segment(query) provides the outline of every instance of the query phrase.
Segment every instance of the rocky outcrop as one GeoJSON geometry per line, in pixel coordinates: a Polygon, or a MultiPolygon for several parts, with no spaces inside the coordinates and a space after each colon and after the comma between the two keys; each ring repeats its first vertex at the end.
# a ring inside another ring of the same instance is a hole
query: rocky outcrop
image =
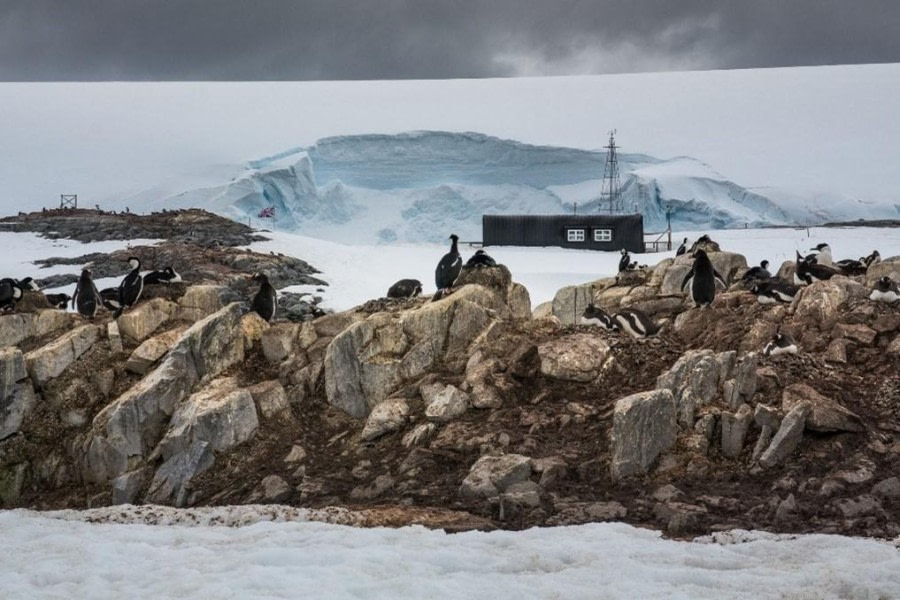
{"type": "Polygon", "coordinates": [[[783,419],[779,428],[768,447],[759,458],[759,464],[764,467],[769,468],[782,462],[796,450],[802,440],[805,422],[811,407],[807,404],[801,404],[789,412],[783,419]]]}
{"type": "Polygon", "coordinates": [[[177,341],[184,332],[187,327],[179,327],[146,340],[132,352],[127,361],[125,366],[126,370],[143,375],[150,371],[155,364],[164,356],[177,341]]]}
{"type": "Polygon", "coordinates": [[[635,474],[647,473],[663,452],[672,448],[675,444],[677,428],[674,396],[668,388],[635,394],[618,400],[615,405],[611,435],[611,476],[615,481],[635,474]]]}
{"type": "Polygon", "coordinates": [[[586,382],[598,379],[604,372],[613,367],[615,360],[607,343],[600,338],[587,334],[577,334],[553,340],[538,346],[537,350],[539,355],[541,372],[548,377],[561,380],[586,382]]]}
{"type": "Polygon", "coordinates": [[[20,430],[25,419],[34,407],[36,402],[36,398],[26,370],[24,354],[17,348],[7,348],[0,351],[0,440],[4,439],[20,430]]]}
{"type": "MultiPolygon", "coordinates": [[[[227,368],[243,359],[243,342],[240,325],[240,307],[233,304],[196,323],[185,332],[157,369],[101,411],[94,419],[91,433],[85,443],[85,477],[90,481],[105,481],[121,475],[145,458],[158,441],[164,426],[179,402],[188,396],[199,383],[210,380],[227,368]]],[[[200,464],[203,453],[196,449],[190,464],[200,464]]]]}
{"type": "Polygon", "coordinates": [[[84,325],[62,336],[55,341],[25,355],[25,362],[30,376],[35,385],[39,387],[44,385],[58,376],[76,360],[91,348],[99,336],[99,328],[93,325],[84,325]]]}
{"type": "Polygon", "coordinates": [[[824,396],[811,387],[805,384],[795,384],[785,388],[782,398],[782,408],[785,413],[789,413],[796,408],[802,405],[809,405],[809,410],[805,423],[805,428],[812,431],[821,432],[837,432],[841,431],[856,432],[864,431],[861,419],[856,414],[830,399],[824,396]]]}
{"type": "Polygon", "coordinates": [[[148,301],[140,303],[134,307],[129,309],[116,320],[121,334],[134,341],[141,342],[146,339],[162,325],[170,320],[175,315],[177,304],[161,298],[154,298],[148,301]]]}
{"type": "Polygon", "coordinates": [[[72,314],[55,309],[46,309],[33,312],[0,315],[0,348],[18,345],[27,340],[34,338],[42,338],[51,334],[58,333],[70,326],[75,318],[72,314]]]}
{"type": "Polygon", "coordinates": [[[361,440],[370,441],[389,433],[399,430],[406,423],[409,413],[409,407],[407,402],[400,398],[386,400],[375,407],[370,414],[361,435],[361,440]]]}
{"type": "Polygon", "coordinates": [[[459,490],[460,496],[474,498],[490,498],[498,496],[515,484],[527,481],[530,477],[532,472],[531,459],[526,456],[515,454],[508,454],[497,456],[484,456],[474,463],[461,485],[459,490]]]}

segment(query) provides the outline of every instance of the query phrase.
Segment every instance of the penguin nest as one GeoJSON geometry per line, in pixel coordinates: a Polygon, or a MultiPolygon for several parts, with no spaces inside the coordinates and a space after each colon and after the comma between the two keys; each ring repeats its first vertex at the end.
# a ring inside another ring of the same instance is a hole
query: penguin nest
{"type": "Polygon", "coordinates": [[[459,277],[453,287],[460,287],[467,284],[476,284],[504,291],[508,289],[512,282],[511,273],[505,265],[500,264],[494,267],[485,267],[483,266],[470,268],[464,267],[459,277]]]}

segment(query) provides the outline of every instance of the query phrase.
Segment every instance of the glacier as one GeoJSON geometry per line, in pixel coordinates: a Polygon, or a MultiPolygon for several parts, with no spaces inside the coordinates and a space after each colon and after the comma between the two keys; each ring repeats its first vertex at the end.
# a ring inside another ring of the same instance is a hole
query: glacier
{"type": "MultiPolygon", "coordinates": [[[[595,213],[604,209],[600,193],[606,158],[606,151],[532,145],[471,132],[418,131],[395,134],[346,135],[320,139],[311,146],[292,148],[267,157],[249,161],[241,173],[220,185],[153,199],[149,204],[165,208],[199,206],[254,225],[347,243],[362,244],[440,242],[453,231],[466,241],[480,241],[482,214],[530,214],[595,213]],[[274,219],[256,219],[260,209],[275,206],[274,219]]],[[[644,214],[646,232],[665,230],[670,221],[674,230],[700,230],[800,224],[813,225],[836,220],[900,218],[900,206],[888,203],[863,203],[835,194],[768,188],[748,189],[722,176],[710,166],[689,156],[661,159],[642,154],[618,154],[623,201],[626,211],[644,214]]]]}

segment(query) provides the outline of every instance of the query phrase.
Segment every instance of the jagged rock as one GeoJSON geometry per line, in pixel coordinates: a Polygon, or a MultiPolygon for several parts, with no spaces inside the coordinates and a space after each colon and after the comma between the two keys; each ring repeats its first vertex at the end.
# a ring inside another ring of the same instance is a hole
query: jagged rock
{"type": "Polygon", "coordinates": [[[421,423],[403,437],[401,441],[402,445],[407,448],[424,445],[433,436],[437,429],[437,426],[433,423],[421,423]]]}
{"type": "Polygon", "coordinates": [[[309,348],[317,340],[318,336],[316,332],[315,325],[310,321],[305,321],[300,326],[297,338],[297,343],[300,349],[305,350],[309,348]]]}
{"type": "Polygon", "coordinates": [[[679,499],[684,497],[684,492],[672,484],[666,484],[656,489],[652,494],[651,497],[655,500],[662,503],[666,503],[679,500],[679,499]]]}
{"type": "Polygon", "coordinates": [[[751,422],[753,418],[753,412],[749,405],[743,404],[736,413],[724,412],[721,415],[722,432],[721,439],[721,447],[723,455],[730,458],[735,458],[739,456],[743,448],[744,442],[751,422]]]}
{"type": "Polygon", "coordinates": [[[759,463],[762,467],[770,468],[784,461],[800,444],[808,415],[811,411],[811,407],[807,404],[800,404],[787,413],[768,447],[759,458],[759,463]]]}
{"type": "Polygon", "coordinates": [[[717,354],[709,349],[686,351],[668,371],[657,378],[656,388],[670,390],[675,401],[679,424],[686,429],[692,428],[697,409],[712,402],[717,396],[720,382],[729,377],[733,368],[735,355],[734,351],[717,354]]]}
{"type": "Polygon", "coordinates": [[[185,293],[178,301],[177,319],[193,322],[203,319],[221,310],[229,303],[235,301],[234,292],[225,286],[207,285],[193,285],[188,287],[185,293]]]}
{"type": "Polygon", "coordinates": [[[557,504],[558,513],[548,520],[548,525],[569,525],[616,520],[625,518],[628,512],[625,506],[618,502],[613,501],[609,502],[570,502],[557,504]]]}
{"type": "Polygon", "coordinates": [[[832,323],[836,320],[839,309],[844,303],[851,299],[858,299],[866,297],[868,292],[864,286],[850,279],[840,276],[836,276],[831,279],[815,283],[806,287],[795,299],[794,312],[795,319],[802,321],[810,321],[820,324],[832,323]]]}
{"type": "Polygon", "coordinates": [[[25,355],[26,366],[32,381],[39,387],[56,378],[77,359],[91,348],[98,338],[99,334],[99,328],[93,325],[83,325],[46,345],[25,355]]]}
{"type": "Polygon", "coordinates": [[[247,389],[259,411],[265,419],[283,419],[291,417],[290,409],[290,405],[284,388],[278,380],[271,380],[269,381],[264,381],[249,387],[247,389]]]}
{"type": "Polygon", "coordinates": [[[276,475],[269,475],[262,480],[253,496],[254,499],[258,499],[266,503],[281,503],[286,501],[290,498],[292,491],[291,486],[283,479],[276,475]]]}
{"type": "Polygon", "coordinates": [[[530,457],[516,454],[508,454],[498,456],[484,456],[474,463],[459,490],[460,496],[474,498],[489,498],[497,496],[513,484],[529,480],[532,470],[530,457]]]}
{"type": "Polygon", "coordinates": [[[852,345],[852,341],[845,339],[833,339],[823,354],[824,360],[831,362],[846,363],[848,359],[847,351],[848,347],[852,345]]]}
{"type": "Polygon", "coordinates": [[[160,466],[156,472],[145,497],[146,501],[162,504],[172,503],[178,507],[183,507],[191,503],[189,484],[193,478],[209,469],[215,461],[212,449],[209,443],[201,441],[197,441],[184,451],[173,455],[160,466]]]}
{"type": "Polygon", "coordinates": [[[550,316],[553,314],[552,302],[545,302],[538,305],[533,309],[532,314],[532,319],[539,319],[550,316]]]}
{"type": "Polygon", "coordinates": [[[40,338],[62,330],[69,327],[75,317],[63,311],[56,309],[46,309],[28,313],[19,313],[0,315],[0,347],[15,346],[32,337],[40,338]]]}
{"type": "Polygon", "coordinates": [[[839,323],[832,329],[832,335],[836,338],[846,338],[860,343],[864,345],[871,345],[878,333],[873,329],[863,324],[853,324],[839,323]]]}
{"type": "Polygon", "coordinates": [[[394,488],[395,484],[395,480],[389,475],[379,475],[371,484],[358,486],[351,490],[350,494],[350,498],[354,500],[365,501],[375,499],[383,495],[390,490],[394,488]]]}
{"type": "Polygon", "coordinates": [[[798,505],[793,493],[790,493],[787,498],[779,503],[775,513],[775,520],[781,522],[788,522],[795,519],[798,509],[798,505]]]}
{"type": "Polygon", "coordinates": [[[876,497],[869,495],[862,495],[854,499],[846,498],[835,501],[833,505],[836,510],[845,518],[854,518],[871,515],[884,516],[884,511],[881,503],[876,497]]]}
{"type": "Polygon", "coordinates": [[[330,314],[316,319],[311,322],[315,335],[319,338],[326,337],[330,338],[335,337],[344,331],[353,324],[364,319],[364,315],[353,312],[347,311],[346,312],[330,314]]]}
{"type": "Polygon", "coordinates": [[[782,397],[782,409],[787,412],[802,404],[807,404],[811,408],[806,421],[806,428],[817,432],[831,432],[842,431],[859,432],[864,430],[861,419],[855,414],[834,401],[820,394],[808,385],[802,384],[794,384],[785,388],[782,397]]]}
{"type": "Polygon", "coordinates": [[[657,520],[665,522],[666,531],[674,535],[689,533],[698,530],[703,519],[707,516],[708,512],[705,507],[679,502],[666,502],[657,504],[654,508],[654,515],[657,520]]]}
{"type": "MultiPolygon", "coordinates": [[[[157,443],[165,425],[178,403],[189,395],[193,388],[202,380],[209,380],[230,366],[243,360],[243,343],[240,330],[240,308],[238,304],[232,304],[190,327],[156,369],[101,411],[94,419],[91,432],[84,444],[85,476],[88,481],[101,482],[123,474],[144,457],[157,443]]],[[[192,463],[201,464],[202,453],[197,450],[192,463]]],[[[173,463],[168,470],[181,470],[182,463],[173,463]]],[[[169,493],[176,493],[175,488],[170,486],[169,493]]]]}
{"type": "Polygon", "coordinates": [[[507,293],[507,302],[509,306],[511,317],[519,320],[532,318],[531,302],[529,293],[526,287],[518,283],[511,283],[507,293]]]}
{"type": "Polygon", "coordinates": [[[289,454],[285,457],[284,462],[291,464],[297,464],[302,463],[305,459],[307,455],[307,451],[301,446],[297,445],[293,445],[291,450],[289,454]]]}
{"type": "Polygon", "coordinates": [[[408,402],[401,398],[390,398],[377,405],[369,415],[360,438],[365,441],[370,441],[399,429],[406,423],[409,412],[408,402]]]}
{"type": "Polygon", "coordinates": [[[107,337],[111,353],[116,354],[123,352],[124,348],[122,339],[118,324],[116,321],[110,321],[107,325],[107,337]]]}
{"type": "Polygon", "coordinates": [[[37,403],[37,397],[30,382],[26,380],[19,383],[8,381],[3,382],[5,388],[12,382],[12,387],[0,400],[0,441],[18,432],[37,403]]]}
{"type": "Polygon", "coordinates": [[[754,410],[754,422],[760,427],[770,427],[774,430],[776,430],[780,427],[782,416],[778,409],[762,404],[757,404],[754,410]]]}
{"type": "Polygon", "coordinates": [[[291,353],[294,341],[299,331],[299,325],[292,323],[280,323],[271,326],[263,332],[261,341],[263,353],[266,359],[271,362],[279,362],[283,360],[291,353]]]}
{"type": "Polygon", "coordinates": [[[538,346],[541,373],[548,377],[561,380],[586,382],[595,380],[614,365],[614,360],[608,344],[598,337],[588,334],[576,334],[551,340],[538,346]]]}
{"type": "Polygon", "coordinates": [[[263,335],[269,328],[270,324],[263,319],[260,315],[253,311],[250,311],[242,316],[240,324],[245,351],[249,351],[262,341],[263,335]]]}
{"type": "Polygon", "coordinates": [[[135,341],[140,342],[146,339],[163,324],[169,321],[176,312],[177,304],[161,298],[154,298],[146,302],[142,302],[129,309],[116,320],[121,334],[135,341]]]}
{"type": "Polygon", "coordinates": [[[167,460],[176,454],[186,452],[191,445],[198,441],[209,443],[211,450],[218,451],[226,450],[249,439],[259,426],[255,405],[251,394],[245,389],[238,389],[236,381],[232,378],[224,378],[212,382],[209,386],[194,394],[178,405],[171,418],[167,432],[154,451],[154,455],[160,455],[167,460]]]}
{"type": "Polygon", "coordinates": [[[142,375],[147,373],[156,362],[162,358],[177,341],[187,328],[185,327],[180,327],[146,340],[132,352],[125,366],[126,370],[142,375]]]}
{"type": "Polygon", "coordinates": [[[27,462],[23,462],[13,465],[0,467],[0,506],[9,506],[19,501],[25,482],[29,466],[27,462]]]}
{"type": "Polygon", "coordinates": [[[436,384],[422,387],[422,395],[427,405],[425,415],[429,420],[439,423],[443,423],[454,419],[465,413],[469,406],[469,396],[454,386],[450,385],[436,384]]]}
{"type": "Polygon", "coordinates": [[[28,375],[26,368],[25,359],[23,353],[18,348],[12,347],[0,349],[0,401],[4,400],[11,394],[16,383],[25,379],[28,375]]]}
{"type": "Polygon", "coordinates": [[[661,453],[673,447],[675,443],[677,427],[674,396],[667,388],[632,395],[618,400],[615,405],[611,438],[611,477],[617,480],[636,473],[647,473],[661,453]]]}
{"type": "Polygon", "coordinates": [[[877,497],[888,499],[895,499],[900,498],[900,480],[896,477],[891,477],[881,481],[871,488],[871,494],[877,497]]]}
{"type": "Polygon", "coordinates": [[[725,402],[730,410],[738,410],[742,403],[748,403],[756,392],[757,386],[757,367],[758,363],[756,353],[749,353],[736,362],[733,373],[733,379],[726,380],[722,385],[725,402]]]}
{"type": "Polygon", "coordinates": [[[584,284],[564,287],[557,291],[551,305],[553,316],[557,317],[562,325],[569,325],[578,323],[586,307],[593,301],[591,294],[605,289],[614,284],[614,279],[608,278],[584,284]]]}
{"type": "Polygon", "coordinates": [[[112,483],[112,499],[111,503],[114,505],[125,504],[133,504],[137,498],[142,488],[147,484],[152,474],[152,470],[148,467],[143,467],[139,469],[125,473],[114,479],[112,483]]]}
{"type": "Polygon", "coordinates": [[[523,481],[509,486],[505,492],[499,494],[499,519],[502,521],[514,518],[524,511],[541,507],[543,491],[540,485],[531,481],[523,481]]]}

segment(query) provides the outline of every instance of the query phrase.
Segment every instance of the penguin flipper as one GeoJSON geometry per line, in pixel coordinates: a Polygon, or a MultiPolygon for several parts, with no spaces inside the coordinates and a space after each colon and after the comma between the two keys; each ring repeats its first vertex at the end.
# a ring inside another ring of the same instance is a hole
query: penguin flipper
{"type": "Polygon", "coordinates": [[[684,291],[689,282],[692,278],[694,275],[694,271],[693,266],[690,271],[688,273],[684,278],[681,284],[680,288],[683,292],[684,291]]]}
{"type": "Polygon", "coordinates": [[[727,289],[728,285],[725,279],[725,278],[722,277],[720,273],[714,269],[713,270],[714,278],[720,282],[723,287],[727,289]]]}

